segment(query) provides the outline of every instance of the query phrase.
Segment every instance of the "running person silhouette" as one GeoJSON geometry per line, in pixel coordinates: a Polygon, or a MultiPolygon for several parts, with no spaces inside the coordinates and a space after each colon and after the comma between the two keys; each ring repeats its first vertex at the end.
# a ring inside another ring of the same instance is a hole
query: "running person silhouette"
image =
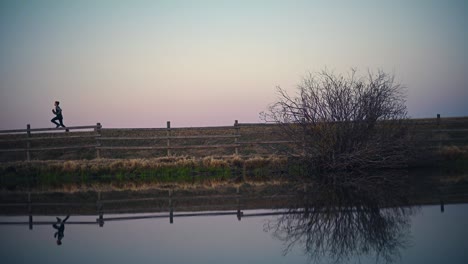
{"type": "Polygon", "coordinates": [[[53,114],[57,115],[52,119],[51,118],[51,122],[55,124],[57,129],[58,128],[61,126],[64,127],[66,126],[63,123],[63,119],[62,110],[59,105],[60,103],[59,101],[55,101],[54,105],[55,107],[55,109],[52,109],[53,114]],[[58,119],[59,123],[56,122],[58,119]]]}

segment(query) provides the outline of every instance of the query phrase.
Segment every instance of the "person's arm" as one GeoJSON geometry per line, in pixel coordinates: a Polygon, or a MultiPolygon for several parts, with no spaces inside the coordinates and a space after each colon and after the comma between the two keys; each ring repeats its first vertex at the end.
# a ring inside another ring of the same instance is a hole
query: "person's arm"
{"type": "Polygon", "coordinates": [[[65,223],[70,216],[71,215],[67,215],[66,218],[61,222],[64,223],[65,223]]]}

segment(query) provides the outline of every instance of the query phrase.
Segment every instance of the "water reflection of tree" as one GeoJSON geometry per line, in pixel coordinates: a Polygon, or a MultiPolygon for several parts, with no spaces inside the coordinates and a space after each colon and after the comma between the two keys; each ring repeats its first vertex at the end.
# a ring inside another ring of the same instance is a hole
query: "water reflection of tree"
{"type": "Polygon", "coordinates": [[[323,258],[327,262],[342,262],[354,257],[360,257],[366,255],[375,255],[377,261],[391,262],[400,256],[399,251],[406,247],[409,241],[410,217],[414,210],[406,204],[404,185],[400,181],[400,184],[391,184],[387,186],[376,184],[373,188],[368,185],[363,189],[342,185],[329,185],[318,188],[307,188],[308,191],[302,192],[291,206],[288,213],[266,223],[265,227],[266,231],[272,231],[274,236],[285,244],[284,254],[289,253],[294,246],[301,246],[311,261],[318,261],[323,258]]]}

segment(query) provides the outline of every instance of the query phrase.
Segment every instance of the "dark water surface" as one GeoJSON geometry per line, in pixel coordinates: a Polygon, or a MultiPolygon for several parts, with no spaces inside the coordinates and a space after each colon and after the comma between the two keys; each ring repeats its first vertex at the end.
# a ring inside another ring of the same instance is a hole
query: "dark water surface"
{"type": "MultiPolygon", "coordinates": [[[[57,221],[55,216],[34,216],[34,226],[29,230],[28,216],[0,216],[0,263],[194,263],[305,263],[314,262],[326,263],[337,259],[342,263],[383,263],[387,261],[398,263],[468,263],[468,204],[450,204],[445,206],[442,213],[440,205],[414,207],[407,211],[400,211],[396,217],[391,213],[372,222],[372,226],[382,226],[373,231],[359,233],[354,231],[367,226],[360,223],[370,221],[367,213],[361,220],[354,220],[343,226],[339,222],[317,221],[313,225],[330,224],[323,229],[314,230],[308,222],[296,214],[286,215],[267,215],[271,213],[286,212],[282,210],[244,210],[240,220],[236,211],[228,211],[226,215],[179,216],[184,212],[174,213],[173,224],[164,213],[146,214],[105,215],[102,228],[96,221],[97,215],[79,216],[71,215],[65,224],[62,241],[62,245],[57,245],[54,234],[58,231],[51,226],[57,221]],[[323,240],[316,238],[328,234],[342,236],[337,238],[333,237],[323,240]],[[147,215],[151,218],[135,219],[114,219],[147,215]],[[335,251],[310,253],[319,248],[335,251]],[[299,236],[285,236],[285,232],[290,235],[297,231],[299,236]],[[320,242],[333,244],[323,247],[320,242]],[[376,255],[376,250],[386,253],[376,255]],[[23,224],[11,224],[19,221],[23,224]],[[288,245],[292,246],[286,251],[288,245]]],[[[337,216],[336,212],[328,212],[326,218],[330,215],[337,216]]],[[[340,221],[349,221],[349,217],[340,221]]]]}

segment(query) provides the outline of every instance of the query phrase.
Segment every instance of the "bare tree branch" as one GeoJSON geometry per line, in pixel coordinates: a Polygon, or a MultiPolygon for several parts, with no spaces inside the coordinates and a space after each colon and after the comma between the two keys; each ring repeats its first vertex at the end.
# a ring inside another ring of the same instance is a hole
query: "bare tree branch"
{"type": "Polygon", "coordinates": [[[262,113],[262,118],[268,122],[276,122],[281,126],[286,137],[298,143],[289,150],[289,154],[299,155],[304,163],[317,171],[358,170],[405,167],[407,159],[408,134],[407,113],[405,102],[405,90],[403,86],[395,82],[395,77],[380,70],[375,73],[369,72],[366,77],[359,77],[353,68],[347,76],[333,74],[325,70],[315,75],[311,74],[304,78],[302,83],[298,85],[298,92],[296,96],[291,96],[283,89],[277,86],[278,101],[271,105],[266,113],[262,113]]]}

